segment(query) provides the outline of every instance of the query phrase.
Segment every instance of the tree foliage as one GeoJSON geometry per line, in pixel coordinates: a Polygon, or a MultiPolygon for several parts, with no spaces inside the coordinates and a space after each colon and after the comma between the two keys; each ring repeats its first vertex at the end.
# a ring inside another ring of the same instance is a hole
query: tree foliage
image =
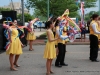
{"type": "MultiPolygon", "coordinates": [[[[78,11],[80,7],[80,3],[76,4],[76,1],[78,0],[49,0],[50,1],[49,4],[50,2],[50,11],[49,9],[50,13],[51,14],[57,16],[58,16],[62,15],[65,10],[68,9],[69,9],[70,13],[69,16],[72,17],[79,17],[79,15],[77,9],[78,11]]],[[[47,2],[48,0],[32,0],[27,0],[26,6],[28,9],[32,8],[36,9],[34,11],[34,15],[39,16],[41,15],[45,17],[47,16],[47,2]]],[[[82,0],[80,1],[84,1],[85,6],[83,7],[87,8],[94,7],[97,6],[95,4],[97,0],[82,0]]]]}
{"type": "MultiPolygon", "coordinates": [[[[26,22],[30,21],[28,20],[35,18],[33,16],[27,13],[24,13],[25,21],[26,22]]],[[[22,14],[18,14],[17,17],[18,19],[22,20],[22,14]]]]}
{"type": "MultiPolygon", "coordinates": [[[[52,14],[56,16],[58,16],[62,15],[65,10],[68,9],[70,10],[70,16],[76,16],[77,14],[78,7],[77,6],[75,3],[75,0],[50,0],[49,4],[50,2],[50,14],[52,14]]],[[[37,13],[40,15],[47,16],[47,0],[27,0],[27,2],[26,7],[29,8],[33,8],[34,7],[35,8],[37,13]],[[39,12],[37,12],[38,9],[39,12]]]]}
{"type": "Polygon", "coordinates": [[[94,14],[99,14],[99,10],[98,12],[94,11],[92,11],[90,12],[85,15],[85,19],[86,21],[90,20],[90,17],[94,14]]]}
{"type": "Polygon", "coordinates": [[[98,0],[84,0],[85,4],[85,8],[95,7],[96,5],[96,1],[98,0]]]}
{"type": "Polygon", "coordinates": [[[0,14],[2,10],[3,11],[10,11],[12,9],[6,8],[4,8],[0,7],[0,14]]]}

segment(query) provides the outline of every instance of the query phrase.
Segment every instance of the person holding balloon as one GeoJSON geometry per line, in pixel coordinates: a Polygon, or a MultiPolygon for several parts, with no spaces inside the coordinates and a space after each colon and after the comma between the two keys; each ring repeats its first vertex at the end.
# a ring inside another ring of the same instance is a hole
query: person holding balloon
{"type": "Polygon", "coordinates": [[[57,18],[60,20],[60,21],[58,25],[60,26],[57,26],[56,32],[56,36],[57,34],[60,38],[57,40],[58,48],[59,52],[55,62],[55,66],[57,67],[68,66],[68,64],[65,64],[64,60],[65,58],[66,46],[65,42],[66,44],[69,40],[71,42],[72,41],[73,43],[74,39],[74,34],[76,34],[79,30],[80,32],[80,29],[75,22],[68,17],[69,13],[69,11],[67,8],[66,10],[62,16],[57,18]],[[67,28],[71,28],[69,29],[71,30],[68,29],[68,32],[67,29],[67,28]],[[69,34],[66,33],[69,32],[69,34]]]}
{"type": "Polygon", "coordinates": [[[27,37],[26,38],[29,43],[29,51],[30,51],[34,50],[32,46],[33,45],[33,41],[37,38],[36,37],[34,33],[34,29],[33,24],[38,20],[40,19],[36,18],[32,20],[31,19],[27,27],[32,31],[28,31],[27,37]]]}
{"type": "MultiPolygon", "coordinates": [[[[3,26],[5,29],[4,34],[6,38],[8,41],[5,47],[4,47],[6,50],[6,54],[10,55],[9,56],[10,65],[10,69],[13,71],[17,71],[18,69],[14,67],[17,66],[15,67],[19,67],[21,66],[17,64],[19,63],[17,63],[20,56],[20,54],[24,53],[22,51],[22,47],[24,47],[24,46],[20,40],[19,38],[20,34],[19,31],[23,32],[22,33],[23,36],[24,34],[24,32],[20,29],[24,29],[25,27],[28,31],[32,31],[30,29],[25,26],[18,26],[17,24],[17,20],[13,20],[15,21],[13,22],[8,25],[4,23],[3,22],[3,26]],[[15,59],[14,57],[15,55],[15,59]]],[[[23,38],[22,35],[21,38],[23,38]]]]}
{"type": "Polygon", "coordinates": [[[15,68],[15,66],[18,67],[20,67],[20,65],[18,65],[17,61],[18,61],[20,54],[24,53],[22,51],[22,49],[23,45],[20,40],[18,36],[19,34],[17,29],[18,29],[16,24],[14,22],[10,25],[12,26],[9,26],[5,24],[3,24],[3,27],[9,30],[10,32],[11,33],[5,36],[8,36],[9,45],[6,46],[6,54],[8,54],[9,55],[10,67],[11,70],[16,71],[19,69],[15,68]],[[14,58],[15,55],[15,60],[14,58]]]}
{"type": "MultiPolygon", "coordinates": [[[[64,22],[64,17],[58,17],[58,19],[55,24],[56,28],[56,37],[60,36],[60,37],[56,42],[58,49],[58,53],[55,63],[56,68],[57,67],[68,66],[68,64],[65,64],[64,60],[65,56],[66,49],[65,40],[63,40],[63,36],[61,36],[65,34],[65,37],[66,35],[67,37],[66,32],[67,31],[63,32],[65,27],[64,26],[63,24],[66,24],[65,20],[64,22]],[[63,29],[63,27],[64,27],[64,28],[63,29]]],[[[61,16],[66,16],[64,14],[61,16]]],[[[67,10],[66,9],[66,11],[67,11],[67,10]]]]}
{"type": "Polygon", "coordinates": [[[56,68],[57,67],[68,66],[68,64],[65,64],[64,59],[65,59],[66,47],[65,41],[66,43],[65,39],[68,38],[67,34],[66,30],[67,32],[66,26],[65,26],[62,28],[60,28],[59,24],[62,24],[60,20],[57,20],[55,24],[56,26],[56,37],[60,36],[58,37],[60,37],[56,42],[58,49],[58,53],[55,63],[56,68]]]}

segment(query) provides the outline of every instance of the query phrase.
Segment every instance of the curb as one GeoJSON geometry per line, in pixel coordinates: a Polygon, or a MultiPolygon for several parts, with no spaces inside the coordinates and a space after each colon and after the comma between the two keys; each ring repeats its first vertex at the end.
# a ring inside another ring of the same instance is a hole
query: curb
{"type": "MultiPolygon", "coordinates": [[[[67,45],[90,45],[90,44],[89,40],[84,41],[86,42],[81,42],[77,40],[73,41],[75,42],[68,42],[67,45]]],[[[46,45],[47,40],[45,39],[38,39],[34,41],[33,44],[34,45],[46,45]]]]}
{"type": "Polygon", "coordinates": [[[74,42],[72,43],[67,43],[67,45],[90,45],[90,42],[74,42]]]}
{"type": "MultiPolygon", "coordinates": [[[[90,45],[90,43],[88,42],[75,42],[71,43],[67,43],[67,45],[90,45]]],[[[46,45],[46,43],[35,43],[32,45],[46,45]]]]}

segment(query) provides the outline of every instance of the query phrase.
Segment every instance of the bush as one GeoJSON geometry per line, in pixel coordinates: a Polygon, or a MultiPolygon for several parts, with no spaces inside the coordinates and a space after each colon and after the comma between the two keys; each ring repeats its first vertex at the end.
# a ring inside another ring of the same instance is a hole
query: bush
{"type": "Polygon", "coordinates": [[[37,39],[47,39],[46,36],[47,38],[46,33],[41,34],[38,38],[37,36],[37,39]]]}

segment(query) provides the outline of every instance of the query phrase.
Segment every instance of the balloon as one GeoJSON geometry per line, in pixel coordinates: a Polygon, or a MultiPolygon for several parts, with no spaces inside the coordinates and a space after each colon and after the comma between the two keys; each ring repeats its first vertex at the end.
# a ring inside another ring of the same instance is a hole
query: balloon
{"type": "Polygon", "coordinates": [[[65,40],[69,38],[69,42],[74,42],[75,38],[75,34],[79,34],[77,33],[81,32],[81,30],[77,24],[70,18],[68,17],[69,13],[69,10],[67,9],[62,16],[63,17],[58,17],[59,21],[60,19],[59,28],[59,35],[63,41],[64,40],[65,40]],[[63,35],[63,31],[65,31],[66,29],[66,35],[63,35]],[[65,27],[66,27],[66,28],[65,29],[65,27]]]}

